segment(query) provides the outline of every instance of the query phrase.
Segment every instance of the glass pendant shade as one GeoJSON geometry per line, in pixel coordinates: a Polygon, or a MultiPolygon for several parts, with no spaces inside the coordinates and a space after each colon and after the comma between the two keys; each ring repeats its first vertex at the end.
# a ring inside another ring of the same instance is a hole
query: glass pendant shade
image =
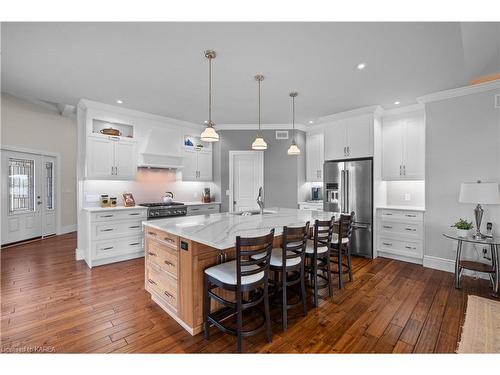
{"type": "Polygon", "coordinates": [[[301,152],[298,146],[294,143],[292,143],[287,151],[288,155],[300,155],[300,151],[301,152]]]}
{"type": "Polygon", "coordinates": [[[267,144],[264,139],[260,136],[258,135],[255,140],[252,144],[252,149],[255,150],[266,150],[267,148],[267,144]]]}
{"type": "Polygon", "coordinates": [[[219,141],[219,136],[217,132],[215,130],[212,125],[208,125],[203,132],[202,132],[200,137],[201,141],[210,142],[214,142],[219,141]]]}

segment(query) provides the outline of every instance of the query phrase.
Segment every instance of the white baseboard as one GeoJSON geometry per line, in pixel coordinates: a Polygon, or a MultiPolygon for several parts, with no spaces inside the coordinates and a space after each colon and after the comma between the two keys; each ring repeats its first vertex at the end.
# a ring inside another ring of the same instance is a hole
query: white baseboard
{"type": "Polygon", "coordinates": [[[399,255],[399,254],[388,253],[381,250],[378,251],[378,256],[386,258],[398,260],[411,263],[422,265],[422,260],[421,258],[417,258],[399,255]]]}
{"type": "Polygon", "coordinates": [[[83,253],[82,255],[82,251],[81,253],[77,247],[75,250],[75,259],[78,260],[83,260],[84,258],[83,253]]]}
{"type": "MultiPolygon", "coordinates": [[[[429,256],[424,256],[423,262],[423,266],[429,268],[440,270],[453,273],[455,272],[455,260],[446,259],[437,257],[429,256]]],[[[462,271],[462,275],[467,276],[489,280],[489,276],[487,274],[465,269],[462,271]]]]}
{"type": "Polygon", "coordinates": [[[57,235],[60,235],[69,233],[77,231],[77,225],[75,224],[73,225],[71,225],[60,227],[58,233],[57,231],[57,235]]]}

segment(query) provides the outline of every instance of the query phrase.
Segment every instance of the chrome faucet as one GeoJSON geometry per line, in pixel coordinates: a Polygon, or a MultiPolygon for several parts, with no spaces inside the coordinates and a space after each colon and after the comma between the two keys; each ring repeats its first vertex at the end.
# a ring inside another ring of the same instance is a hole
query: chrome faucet
{"type": "Polygon", "coordinates": [[[258,196],[256,201],[260,208],[260,214],[263,214],[264,212],[264,202],[263,195],[262,193],[263,189],[261,186],[259,189],[258,196]]]}

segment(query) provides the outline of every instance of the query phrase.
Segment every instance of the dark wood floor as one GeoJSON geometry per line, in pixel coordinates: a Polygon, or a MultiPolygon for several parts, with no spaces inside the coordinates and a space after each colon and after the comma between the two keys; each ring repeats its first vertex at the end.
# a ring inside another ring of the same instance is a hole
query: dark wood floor
{"type": "MultiPolygon", "coordinates": [[[[235,338],[213,330],[210,341],[204,341],[202,334],[192,337],[154,303],[144,289],[144,259],[139,259],[88,269],[83,261],[75,262],[76,234],[70,234],[1,250],[1,348],[2,352],[29,351],[64,352],[153,352],[168,353],[231,352],[235,351],[235,338]]],[[[459,339],[468,293],[489,297],[489,287],[485,280],[464,279],[464,290],[454,290],[452,274],[389,259],[378,258],[374,260],[354,259],[354,282],[348,283],[341,292],[335,286],[333,299],[323,298],[318,308],[310,308],[308,316],[303,318],[299,308],[291,313],[288,332],[283,333],[280,327],[279,314],[273,314],[273,343],[267,343],[263,334],[243,341],[246,352],[295,353],[363,353],[454,352],[459,339]]]]}

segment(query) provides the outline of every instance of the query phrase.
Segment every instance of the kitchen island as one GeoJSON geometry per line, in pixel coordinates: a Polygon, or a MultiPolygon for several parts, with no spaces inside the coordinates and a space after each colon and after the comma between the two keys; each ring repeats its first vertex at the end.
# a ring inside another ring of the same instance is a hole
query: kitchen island
{"type": "MultiPolygon", "coordinates": [[[[275,228],[275,246],[281,246],[282,226],[300,226],[309,220],[312,226],[315,220],[328,220],[335,214],[330,212],[279,208],[265,209],[264,214],[242,215],[238,213],[223,213],[185,217],[177,217],[143,222],[145,229],[145,288],[151,295],[153,300],[182,326],[194,336],[203,330],[203,273],[206,268],[235,258],[235,236],[252,237],[268,234],[271,229],[275,228]]],[[[217,309],[218,305],[214,302],[210,309],[217,309]]]]}

